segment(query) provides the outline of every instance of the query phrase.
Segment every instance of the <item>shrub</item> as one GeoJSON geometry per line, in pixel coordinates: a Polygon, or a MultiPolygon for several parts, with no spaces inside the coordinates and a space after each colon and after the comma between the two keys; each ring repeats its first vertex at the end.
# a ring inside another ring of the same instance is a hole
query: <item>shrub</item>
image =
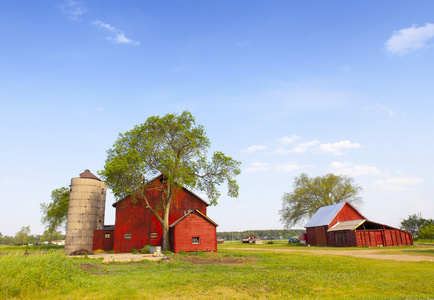
{"type": "Polygon", "coordinates": [[[98,250],[93,251],[93,254],[103,254],[107,252],[101,249],[96,249],[98,250]]]}
{"type": "Polygon", "coordinates": [[[162,251],[162,254],[169,255],[167,254],[171,254],[173,253],[169,250],[164,250],[166,251],[162,251]]]}
{"type": "Polygon", "coordinates": [[[149,254],[150,252],[150,245],[148,245],[144,246],[144,247],[140,249],[140,252],[143,254],[149,254]]]}
{"type": "Polygon", "coordinates": [[[131,251],[131,253],[136,254],[139,252],[136,248],[133,248],[131,251]]]}

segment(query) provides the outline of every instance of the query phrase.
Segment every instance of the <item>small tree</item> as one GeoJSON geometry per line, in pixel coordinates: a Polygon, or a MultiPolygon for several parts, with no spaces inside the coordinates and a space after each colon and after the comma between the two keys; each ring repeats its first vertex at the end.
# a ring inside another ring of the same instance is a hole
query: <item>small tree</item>
{"type": "Polygon", "coordinates": [[[46,225],[46,227],[49,233],[48,241],[51,242],[53,238],[53,234],[57,231],[60,226],[65,224],[67,217],[69,201],[69,197],[70,191],[67,187],[62,187],[52,191],[51,196],[51,202],[47,204],[43,203],[40,206],[42,214],[41,222],[46,225]]]}
{"type": "Polygon", "coordinates": [[[31,230],[30,231],[30,226],[23,226],[16,234],[14,238],[14,243],[24,245],[28,243],[28,238],[30,234],[31,230]]]}
{"type": "Polygon", "coordinates": [[[430,223],[421,228],[418,235],[418,238],[426,239],[430,239],[432,241],[434,237],[434,223],[430,223]]]}
{"type": "Polygon", "coordinates": [[[139,198],[144,200],[147,208],[153,213],[162,226],[163,232],[163,250],[169,250],[169,215],[173,197],[181,187],[206,192],[211,205],[216,205],[221,192],[216,187],[226,181],[228,188],[228,195],[232,197],[238,197],[238,186],[234,177],[240,173],[240,163],[220,152],[214,152],[210,160],[207,159],[207,152],[210,146],[210,142],[206,135],[202,125],[195,125],[195,120],[189,111],[184,111],[181,115],[169,114],[162,117],[154,116],[147,119],[145,123],[137,126],[124,134],[120,134],[112,149],[108,150],[108,157],[103,170],[98,173],[111,189],[118,200],[130,195],[135,202],[139,198]],[[145,188],[151,188],[159,191],[161,200],[155,206],[151,206],[146,197],[145,188]],[[161,184],[152,182],[157,175],[163,175],[161,184]]]}
{"type": "Polygon", "coordinates": [[[280,221],[285,224],[285,229],[311,216],[321,207],[345,201],[352,203],[361,203],[361,199],[357,194],[363,189],[354,183],[352,178],[345,176],[335,175],[330,173],[323,176],[319,176],[311,179],[307,174],[303,174],[295,178],[293,186],[294,190],[290,193],[284,193],[282,200],[282,210],[278,211],[281,217],[280,221]]]}

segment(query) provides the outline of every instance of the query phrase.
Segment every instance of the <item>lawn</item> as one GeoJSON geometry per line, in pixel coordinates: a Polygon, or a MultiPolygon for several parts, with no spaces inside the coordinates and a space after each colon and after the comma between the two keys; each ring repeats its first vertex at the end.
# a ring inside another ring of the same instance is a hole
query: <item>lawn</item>
{"type": "MultiPolygon", "coordinates": [[[[275,252],[271,251],[254,251],[255,247],[266,247],[272,249],[299,249],[297,246],[282,244],[247,245],[248,249],[228,249],[237,244],[219,245],[219,253],[198,253],[170,255],[171,261],[167,262],[109,263],[83,258],[68,258],[63,255],[61,250],[39,251],[27,256],[20,254],[0,255],[0,297],[11,299],[18,297],[29,299],[41,298],[48,299],[152,299],[156,298],[185,299],[197,298],[208,299],[234,299],[261,298],[279,299],[283,298],[310,299],[434,299],[434,263],[425,261],[421,262],[404,262],[358,258],[323,254],[318,255],[310,251],[275,252]]],[[[421,250],[432,256],[432,248],[412,247],[403,247],[400,251],[411,253],[421,250]]],[[[374,248],[381,251],[391,251],[387,248],[382,249],[374,248]]]]}

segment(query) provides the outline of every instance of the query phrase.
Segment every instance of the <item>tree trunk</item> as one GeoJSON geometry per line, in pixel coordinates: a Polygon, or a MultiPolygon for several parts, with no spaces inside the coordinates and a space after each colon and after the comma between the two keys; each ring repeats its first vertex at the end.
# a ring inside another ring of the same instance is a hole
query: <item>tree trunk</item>
{"type": "Polygon", "coordinates": [[[165,251],[170,250],[170,245],[169,226],[169,220],[170,204],[169,207],[166,208],[164,212],[163,225],[162,223],[163,231],[163,243],[162,250],[165,251]]]}

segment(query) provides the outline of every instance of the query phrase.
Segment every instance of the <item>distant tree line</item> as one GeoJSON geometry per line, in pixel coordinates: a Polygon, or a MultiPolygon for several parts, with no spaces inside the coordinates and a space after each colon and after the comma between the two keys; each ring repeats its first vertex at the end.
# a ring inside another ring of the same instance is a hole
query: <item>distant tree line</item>
{"type": "Polygon", "coordinates": [[[0,245],[25,245],[42,243],[47,241],[50,242],[56,240],[61,240],[65,239],[65,235],[64,235],[59,231],[54,232],[47,230],[44,231],[44,234],[38,235],[31,234],[30,226],[23,226],[14,236],[10,236],[4,235],[0,232],[0,245]]]}
{"type": "Polygon", "coordinates": [[[217,232],[217,239],[234,240],[240,240],[244,237],[251,235],[255,235],[259,238],[265,240],[272,240],[287,239],[290,237],[299,236],[305,230],[299,229],[291,229],[285,230],[255,230],[239,231],[217,232]]]}
{"type": "Polygon", "coordinates": [[[426,219],[422,218],[422,213],[417,214],[409,215],[409,217],[401,222],[401,229],[405,230],[411,233],[414,237],[433,240],[434,238],[434,219],[426,219]]]}

